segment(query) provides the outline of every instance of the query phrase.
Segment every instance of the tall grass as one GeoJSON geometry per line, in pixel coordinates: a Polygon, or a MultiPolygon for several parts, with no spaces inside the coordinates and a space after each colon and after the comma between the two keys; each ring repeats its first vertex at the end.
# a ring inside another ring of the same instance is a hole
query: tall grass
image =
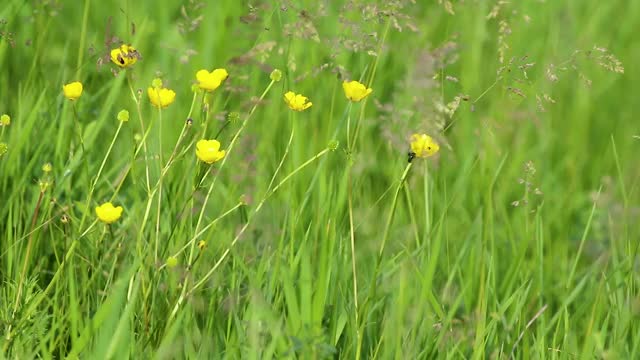
{"type": "Polygon", "coordinates": [[[11,124],[0,127],[0,140],[8,151],[0,156],[0,342],[3,358],[400,358],[582,358],[633,359],[640,356],[639,243],[638,146],[640,103],[636,101],[640,53],[635,32],[640,26],[640,3],[618,0],[479,2],[342,1],[180,2],[169,4],[147,1],[8,1],[0,5],[0,114],[10,114],[11,124]],[[411,133],[429,133],[441,144],[439,154],[407,163],[411,133]],[[194,86],[196,70],[226,68],[230,75],[221,87],[206,95],[194,86]],[[155,77],[177,93],[175,102],[160,111],[150,105],[146,92],[155,77]],[[121,70],[109,61],[108,52],[122,43],[133,44],[142,56],[131,69],[121,70]],[[218,139],[227,156],[210,166],[197,160],[194,144],[202,139],[218,139]],[[350,103],[343,94],[342,80],[360,80],[374,91],[362,102],[350,103]],[[121,219],[108,226],[96,218],[95,207],[109,200],[124,209],[121,219]],[[314,106],[294,114],[282,99],[289,90],[309,96],[314,106]],[[85,89],[80,99],[71,102],[62,95],[62,84],[81,80],[85,89]],[[128,123],[116,119],[121,109],[130,112],[128,123]],[[275,68],[284,74],[279,82],[269,77],[275,68]]]}

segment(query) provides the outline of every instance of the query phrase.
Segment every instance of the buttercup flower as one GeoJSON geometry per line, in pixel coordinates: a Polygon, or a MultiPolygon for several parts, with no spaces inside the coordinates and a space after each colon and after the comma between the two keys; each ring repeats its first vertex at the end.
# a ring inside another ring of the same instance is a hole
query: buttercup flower
{"type": "Polygon", "coordinates": [[[148,95],[151,103],[156,107],[161,108],[165,108],[174,102],[176,94],[173,90],[162,87],[162,82],[158,79],[154,79],[153,84],[154,86],[148,88],[148,95]]]}
{"type": "Polygon", "coordinates": [[[98,219],[107,224],[111,224],[118,220],[122,216],[123,208],[120,206],[114,207],[111,202],[107,202],[95,208],[96,216],[97,214],[98,219]]]}
{"type": "Polygon", "coordinates": [[[9,126],[11,122],[11,119],[9,115],[7,114],[2,114],[4,115],[0,116],[0,126],[9,126]]]}
{"type": "Polygon", "coordinates": [[[289,108],[295,111],[302,111],[312,106],[312,102],[308,101],[308,98],[300,94],[296,94],[291,91],[284,94],[284,99],[285,103],[289,106],[289,108]]]}
{"type": "Polygon", "coordinates": [[[133,47],[125,44],[120,46],[119,48],[112,49],[110,53],[111,61],[120,67],[124,68],[129,67],[136,63],[140,55],[137,50],[133,47]]]}
{"type": "Polygon", "coordinates": [[[63,85],[63,93],[66,98],[73,101],[73,100],[77,100],[81,95],[83,91],[83,86],[81,82],[76,81],[65,85],[63,85]]]}
{"type": "Polygon", "coordinates": [[[363,84],[357,81],[349,81],[351,82],[343,81],[343,88],[345,95],[350,101],[355,102],[359,102],[370,94],[373,90],[370,88],[368,88],[363,84]]]}
{"type": "Polygon", "coordinates": [[[204,70],[199,70],[196,74],[196,80],[197,78],[199,88],[206,91],[212,91],[218,88],[224,80],[228,77],[228,73],[226,69],[220,68],[222,69],[216,69],[211,72],[204,70]]]}
{"type": "Polygon", "coordinates": [[[439,147],[438,143],[434,141],[431,137],[425,134],[412,134],[410,142],[411,150],[415,155],[417,157],[426,158],[431,156],[435,154],[439,151],[439,147]]]}
{"type": "Polygon", "coordinates": [[[196,156],[202,161],[208,164],[211,164],[220,160],[225,156],[225,151],[220,149],[221,144],[216,140],[204,140],[204,139],[197,142],[196,147],[196,156]]]}

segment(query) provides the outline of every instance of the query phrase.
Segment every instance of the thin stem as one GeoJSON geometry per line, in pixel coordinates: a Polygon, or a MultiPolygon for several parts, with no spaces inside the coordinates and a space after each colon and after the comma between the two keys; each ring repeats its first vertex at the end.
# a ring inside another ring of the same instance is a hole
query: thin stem
{"type": "Polygon", "coordinates": [[[45,191],[40,191],[40,193],[32,217],[31,226],[31,234],[28,241],[24,260],[20,278],[14,306],[13,315],[14,317],[19,306],[24,280],[28,267],[33,241],[33,235],[35,232],[33,230],[35,226],[44,195],[45,191]]]}
{"type": "Polygon", "coordinates": [[[127,74],[128,83],[132,97],[136,105],[137,112],[141,128],[141,130],[145,135],[141,141],[143,150],[145,166],[146,184],[147,188],[147,192],[150,193],[150,176],[148,160],[148,153],[146,141],[146,133],[141,108],[141,101],[139,97],[137,97],[133,87],[132,80],[129,74],[127,74]]]}
{"type": "Polygon", "coordinates": [[[113,138],[105,155],[95,178],[91,185],[85,206],[86,211],[85,211],[81,220],[79,229],[82,231],[83,226],[89,212],[89,208],[91,204],[92,197],[102,172],[105,166],[106,162],[109,157],[111,153],[116,140],[120,132],[124,122],[119,122],[119,125],[113,138]]]}
{"type": "Polygon", "coordinates": [[[408,163],[403,173],[396,189],[385,227],[383,237],[378,254],[372,278],[373,279],[373,283],[370,289],[366,302],[368,307],[375,297],[377,290],[377,279],[381,264],[384,252],[395,213],[400,192],[405,183],[405,181],[412,166],[412,163],[408,163]]]}
{"type": "MultiPolygon", "coordinates": [[[[157,184],[158,194],[156,220],[154,258],[156,264],[158,261],[158,248],[160,233],[160,219],[162,199],[163,167],[163,161],[162,130],[163,125],[162,122],[162,108],[158,106],[158,130],[159,152],[159,162],[160,176],[157,184]]],[[[178,138],[178,143],[180,140],[178,138]]]]}

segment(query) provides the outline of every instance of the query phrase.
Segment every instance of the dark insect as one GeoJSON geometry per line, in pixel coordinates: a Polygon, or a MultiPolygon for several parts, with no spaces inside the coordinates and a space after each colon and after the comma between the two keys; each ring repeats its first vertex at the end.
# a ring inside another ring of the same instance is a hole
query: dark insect
{"type": "Polygon", "coordinates": [[[416,153],[412,151],[408,152],[408,163],[411,163],[414,158],[416,157],[416,153]]]}

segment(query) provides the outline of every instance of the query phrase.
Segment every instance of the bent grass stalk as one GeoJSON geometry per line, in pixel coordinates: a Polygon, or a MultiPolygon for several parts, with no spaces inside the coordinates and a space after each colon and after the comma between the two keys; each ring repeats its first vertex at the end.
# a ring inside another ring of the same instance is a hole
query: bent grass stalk
{"type": "MultiPolygon", "coordinates": [[[[150,132],[149,128],[145,133],[140,143],[135,150],[132,162],[127,168],[125,172],[115,190],[112,196],[111,202],[119,192],[125,180],[130,173],[134,162],[140,152],[144,147],[144,143],[146,139],[150,132]]],[[[162,178],[168,169],[175,159],[183,154],[176,155],[176,153],[178,146],[184,138],[187,124],[186,123],[179,137],[180,141],[174,148],[172,155],[165,166],[161,175],[162,178]]],[[[194,95],[187,119],[191,118],[197,94],[195,91],[194,95]]],[[[153,187],[157,186],[157,182],[155,186],[153,187]]]]}
{"type": "MultiPolygon", "coordinates": [[[[182,292],[173,309],[169,319],[173,319],[184,300],[187,297],[204,284],[213,274],[225,259],[251,223],[266,201],[268,199],[282,186],[297,173],[332,150],[331,148],[327,147],[295,169],[276,185],[271,192],[265,195],[247,221],[231,242],[228,247],[210,270],[186,293],[186,278],[182,292]]],[[[197,236],[192,240],[192,249],[197,236]]]]}
{"type": "MultiPolygon", "coordinates": [[[[222,160],[218,172],[214,177],[212,182],[209,187],[201,208],[195,228],[195,232],[197,233],[201,225],[207,205],[211,196],[214,187],[219,174],[224,167],[233,149],[235,144],[245,128],[248,122],[256,110],[258,106],[272,87],[275,82],[272,79],[243,121],[240,127],[232,139],[226,151],[226,155],[222,160]]],[[[189,258],[189,264],[193,260],[193,256],[195,249],[195,241],[191,247],[189,258]]],[[[182,293],[183,295],[187,285],[188,279],[185,279],[185,282],[182,293]]],[[[200,183],[202,183],[202,179],[200,183]]]]}
{"type": "Polygon", "coordinates": [[[129,88],[133,99],[136,105],[137,114],[138,116],[141,128],[141,131],[145,134],[141,141],[143,149],[145,168],[146,182],[147,192],[150,193],[150,178],[148,158],[148,153],[146,141],[146,137],[148,132],[145,129],[141,108],[141,98],[137,96],[132,83],[131,75],[127,72],[127,79],[129,88]]]}
{"type": "MultiPolygon", "coordinates": [[[[377,279],[384,252],[397,206],[399,195],[404,185],[409,172],[413,164],[414,163],[408,163],[404,170],[396,189],[388,216],[383,235],[383,238],[380,247],[372,276],[373,283],[370,288],[370,290],[364,305],[363,304],[363,309],[367,309],[371,306],[371,302],[375,298],[377,291],[377,279]]],[[[357,350],[359,354],[362,346],[362,336],[358,340],[357,350]]],[[[361,332],[364,331],[365,323],[360,324],[361,332]]],[[[363,318],[366,318],[365,313],[363,313],[363,318]]]]}
{"type": "MultiPolygon", "coordinates": [[[[159,151],[158,149],[159,157],[159,168],[161,173],[158,180],[157,185],[157,190],[158,194],[157,201],[157,209],[156,220],[155,237],[154,260],[157,264],[158,260],[158,248],[160,233],[160,219],[162,199],[162,186],[164,174],[163,171],[163,154],[162,129],[163,125],[162,120],[162,108],[160,105],[158,108],[158,131],[159,151]]],[[[181,139],[181,135],[176,143],[176,148],[181,139]]],[[[183,130],[184,132],[184,125],[183,130]]]]}

